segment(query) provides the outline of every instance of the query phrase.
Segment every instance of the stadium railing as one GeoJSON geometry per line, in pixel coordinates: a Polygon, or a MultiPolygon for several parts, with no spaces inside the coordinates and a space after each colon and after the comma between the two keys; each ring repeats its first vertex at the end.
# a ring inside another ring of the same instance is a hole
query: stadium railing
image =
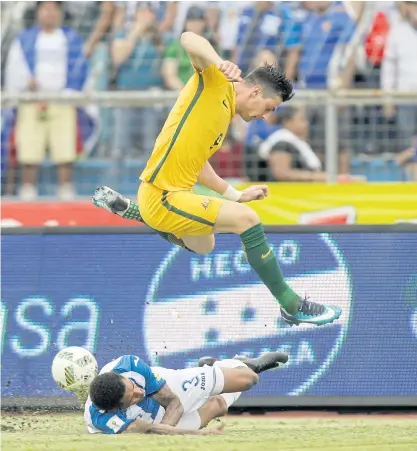
{"type": "MultiPolygon", "coordinates": [[[[339,154],[346,140],[350,153],[350,172],[355,175],[363,175],[370,181],[402,181],[406,179],[401,167],[396,163],[395,155],[403,150],[396,137],[399,124],[392,123],[384,117],[383,110],[385,105],[392,105],[397,108],[417,105],[417,92],[385,92],[378,90],[340,90],[336,91],[308,90],[298,90],[290,105],[297,107],[305,107],[309,117],[320,116],[317,122],[310,122],[310,128],[318,132],[318,143],[325,153],[325,165],[328,175],[328,183],[335,183],[338,171],[339,154]]],[[[76,164],[75,181],[79,195],[88,195],[98,182],[111,184],[127,193],[136,192],[137,176],[143,167],[150,151],[141,149],[139,153],[124,154],[114,151],[114,135],[119,129],[115,117],[116,110],[148,108],[155,110],[158,115],[158,127],[162,126],[164,120],[179,94],[173,91],[151,90],[129,92],[125,91],[93,91],[82,93],[64,93],[56,94],[38,93],[2,94],[1,104],[3,109],[15,107],[23,103],[44,103],[53,102],[69,104],[78,107],[88,107],[93,108],[100,124],[99,137],[96,145],[82,156],[76,164]]],[[[234,178],[243,178],[247,175],[245,171],[245,159],[259,159],[257,153],[245,153],[245,148],[237,155],[226,156],[226,165],[233,165],[238,168],[234,178]]],[[[55,176],[50,164],[45,162],[41,171],[40,184],[44,186],[43,194],[51,194],[55,185],[55,176]]],[[[136,119],[126,126],[137,130],[141,128],[136,119]]],[[[238,141],[244,140],[244,135],[240,134],[238,141]]],[[[261,168],[259,172],[260,177],[265,169],[261,168]]],[[[144,132],[148,128],[143,126],[144,132]]]]}

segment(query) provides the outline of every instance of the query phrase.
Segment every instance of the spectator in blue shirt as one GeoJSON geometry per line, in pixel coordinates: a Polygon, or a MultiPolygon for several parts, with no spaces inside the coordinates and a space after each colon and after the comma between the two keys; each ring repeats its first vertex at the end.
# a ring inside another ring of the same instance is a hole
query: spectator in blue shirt
{"type": "MultiPolygon", "coordinates": [[[[162,50],[162,41],[157,27],[155,11],[147,5],[138,8],[131,24],[118,32],[112,44],[111,52],[113,65],[116,71],[115,80],[115,86],[118,90],[133,91],[143,91],[162,87],[162,81],[160,73],[160,65],[162,50]]],[[[114,136],[114,156],[116,160],[128,156],[146,159],[152,151],[155,140],[159,131],[159,112],[153,107],[130,108],[126,107],[115,109],[114,136]],[[136,148],[136,153],[130,154],[131,150],[136,148]]]]}
{"type": "Polygon", "coordinates": [[[264,62],[274,63],[286,56],[286,61],[284,67],[288,78],[292,79],[294,77],[297,60],[297,50],[300,44],[300,28],[299,24],[293,21],[291,11],[287,8],[274,2],[261,1],[255,2],[253,6],[244,9],[240,18],[239,24],[237,44],[239,50],[235,58],[244,74],[248,72],[260,64],[264,62]]]}
{"type": "Polygon", "coordinates": [[[298,72],[298,78],[302,86],[311,89],[324,89],[328,87],[328,73],[330,62],[335,51],[338,46],[344,46],[349,43],[355,28],[355,23],[344,8],[343,4],[326,1],[318,1],[314,2],[308,2],[308,10],[304,10],[299,17],[302,21],[301,45],[298,72]]]}
{"type": "MultiPolygon", "coordinates": [[[[355,23],[346,11],[342,2],[317,1],[313,2],[303,2],[303,8],[293,14],[301,27],[301,44],[299,48],[298,80],[299,86],[309,89],[325,89],[329,87],[329,67],[336,50],[339,54],[343,54],[343,50],[340,46],[348,44],[355,28],[355,23]]],[[[308,141],[318,154],[325,155],[325,125],[324,108],[319,105],[307,108],[308,121],[310,125],[308,141]]],[[[349,120],[348,111],[339,110],[338,114],[339,130],[339,169],[341,173],[350,173],[349,120]]]]}

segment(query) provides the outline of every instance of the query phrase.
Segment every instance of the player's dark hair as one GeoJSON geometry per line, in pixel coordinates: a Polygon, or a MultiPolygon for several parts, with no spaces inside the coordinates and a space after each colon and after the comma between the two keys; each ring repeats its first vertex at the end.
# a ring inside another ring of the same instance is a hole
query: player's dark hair
{"type": "Polygon", "coordinates": [[[122,376],[114,372],[109,372],[97,376],[92,382],[89,389],[90,397],[94,405],[100,409],[107,411],[120,408],[123,396],[124,396],[126,388],[122,376]]]}
{"type": "Polygon", "coordinates": [[[278,95],[282,98],[283,102],[290,100],[294,95],[292,82],[286,78],[285,72],[275,65],[264,63],[264,65],[256,68],[245,77],[245,81],[246,81],[254,85],[262,86],[265,90],[267,95],[271,93],[278,95]]]}

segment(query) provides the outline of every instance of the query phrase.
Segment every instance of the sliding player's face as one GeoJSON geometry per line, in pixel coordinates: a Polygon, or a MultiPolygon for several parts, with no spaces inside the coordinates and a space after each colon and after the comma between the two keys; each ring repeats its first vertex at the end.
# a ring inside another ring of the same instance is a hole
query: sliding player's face
{"type": "Polygon", "coordinates": [[[125,393],[122,399],[121,407],[122,409],[127,408],[140,402],[144,400],[145,396],[145,391],[139,387],[130,379],[123,377],[123,381],[126,388],[125,393]]]}
{"type": "Polygon", "coordinates": [[[282,98],[279,96],[274,96],[270,97],[265,94],[261,86],[255,86],[246,90],[241,94],[240,99],[236,98],[238,112],[241,117],[247,122],[257,119],[267,120],[269,118],[282,102],[282,98]]]}

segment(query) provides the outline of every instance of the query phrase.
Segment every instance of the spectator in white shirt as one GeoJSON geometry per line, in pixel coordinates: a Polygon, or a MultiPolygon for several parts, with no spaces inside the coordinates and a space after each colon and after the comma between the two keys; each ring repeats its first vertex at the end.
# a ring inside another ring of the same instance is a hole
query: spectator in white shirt
{"type": "MultiPolygon", "coordinates": [[[[87,64],[84,56],[82,39],[73,29],[61,26],[62,20],[62,2],[37,2],[37,21],[39,25],[23,31],[12,44],[9,54],[6,69],[6,92],[13,93],[25,91],[62,92],[82,90],[87,77],[87,64]]],[[[50,104],[29,103],[18,106],[15,129],[15,139],[18,161],[22,166],[22,185],[20,193],[23,200],[34,200],[39,192],[36,187],[38,167],[44,161],[46,150],[49,150],[51,160],[58,166],[58,178],[59,184],[58,195],[63,201],[74,198],[75,192],[72,182],[72,166],[76,158],[78,133],[77,124],[77,111],[75,107],[63,104],[50,104]]]]}
{"type": "MultiPolygon", "coordinates": [[[[394,23],[389,34],[382,67],[381,81],[382,89],[389,91],[402,91],[417,92],[417,2],[408,1],[410,2],[401,2],[403,15],[403,19],[394,23]]],[[[404,149],[410,146],[412,137],[417,134],[417,106],[398,106],[397,119],[400,137],[400,145],[404,149]]],[[[395,115],[395,108],[390,105],[385,110],[386,116],[391,117],[395,115]]]]}

